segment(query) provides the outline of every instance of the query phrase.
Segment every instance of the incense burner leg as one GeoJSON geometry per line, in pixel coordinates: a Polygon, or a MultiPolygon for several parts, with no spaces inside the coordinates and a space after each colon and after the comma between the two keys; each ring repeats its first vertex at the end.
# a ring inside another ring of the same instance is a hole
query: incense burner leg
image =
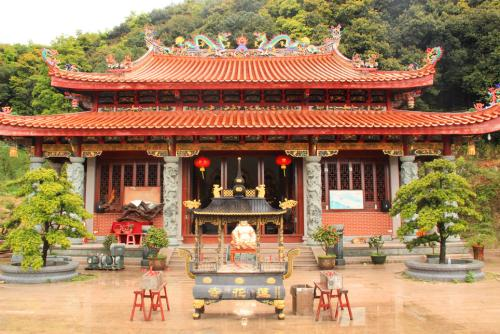
{"type": "Polygon", "coordinates": [[[285,308],[285,301],[283,300],[276,300],[274,301],[275,313],[277,314],[277,318],[280,320],[284,320],[285,318],[284,310],[285,308]]]}
{"type": "Polygon", "coordinates": [[[205,309],[205,303],[203,299],[195,299],[193,303],[194,312],[192,316],[194,320],[196,320],[200,319],[202,313],[204,313],[205,309]]]}

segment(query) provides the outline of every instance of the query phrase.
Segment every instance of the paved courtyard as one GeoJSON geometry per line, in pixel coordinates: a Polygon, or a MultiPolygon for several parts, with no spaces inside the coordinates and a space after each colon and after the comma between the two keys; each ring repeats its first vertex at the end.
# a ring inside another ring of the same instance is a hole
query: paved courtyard
{"type": "MultiPolygon", "coordinates": [[[[138,268],[130,268],[120,272],[92,272],[97,276],[89,281],[34,285],[0,285],[0,333],[207,333],[325,333],[329,332],[356,333],[500,333],[500,252],[488,253],[485,271],[489,273],[486,280],[472,284],[462,283],[430,283],[413,281],[402,277],[403,264],[387,264],[383,266],[363,265],[350,265],[340,271],[344,276],[344,285],[348,289],[355,320],[349,321],[346,311],[338,322],[330,321],[325,311],[323,319],[316,323],[312,316],[292,316],[291,311],[291,296],[287,296],[286,321],[277,321],[272,307],[251,301],[227,301],[208,306],[201,320],[192,321],[192,302],[191,289],[193,282],[180,271],[166,271],[171,312],[166,313],[166,321],[162,323],[159,314],[154,314],[152,321],[144,322],[140,313],[133,322],[129,321],[134,289],[141,273],[138,268]]],[[[310,271],[296,272],[286,283],[287,292],[292,284],[309,283],[318,278],[318,272],[310,271]]]]}

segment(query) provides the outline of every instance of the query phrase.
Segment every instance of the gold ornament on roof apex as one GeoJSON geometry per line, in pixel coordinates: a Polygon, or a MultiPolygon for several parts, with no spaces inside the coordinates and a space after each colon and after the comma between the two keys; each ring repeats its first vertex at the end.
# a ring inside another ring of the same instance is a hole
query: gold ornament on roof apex
{"type": "Polygon", "coordinates": [[[214,184],[213,187],[213,191],[212,189],[213,195],[214,198],[218,198],[222,196],[221,195],[222,187],[221,188],[218,184],[214,184]]]}
{"type": "Polygon", "coordinates": [[[296,206],[297,205],[297,201],[295,200],[290,200],[285,198],[285,200],[279,203],[279,207],[284,210],[290,209],[296,206]]]}
{"type": "Polygon", "coordinates": [[[261,185],[260,185],[255,188],[257,191],[258,192],[257,197],[260,198],[265,198],[265,185],[263,184],[261,185]]]}
{"type": "Polygon", "coordinates": [[[191,209],[196,209],[200,207],[201,205],[201,201],[199,200],[187,200],[183,202],[183,204],[186,208],[191,209]]]}

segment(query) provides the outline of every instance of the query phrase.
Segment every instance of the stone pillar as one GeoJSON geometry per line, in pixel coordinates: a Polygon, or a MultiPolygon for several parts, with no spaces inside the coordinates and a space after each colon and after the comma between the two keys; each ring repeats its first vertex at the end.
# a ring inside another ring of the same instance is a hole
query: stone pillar
{"type": "Polygon", "coordinates": [[[400,180],[401,185],[405,185],[418,178],[418,166],[416,162],[415,161],[415,156],[408,155],[410,156],[404,156],[400,157],[400,159],[402,163],[401,165],[400,180]]]}
{"type": "MultiPolygon", "coordinates": [[[[85,194],[85,208],[89,213],[93,214],[95,211],[95,191],[96,179],[95,181],[96,173],[96,158],[94,157],[92,158],[87,158],[86,168],[87,167],[86,173],[85,194]]],[[[93,228],[93,219],[91,218],[86,221],[87,232],[94,233],[93,228]]]]}
{"type": "Polygon", "coordinates": [[[450,161],[450,162],[454,162],[456,158],[454,155],[444,155],[446,156],[442,156],[442,160],[443,159],[450,161]]]}
{"type": "MultiPolygon", "coordinates": [[[[393,201],[398,190],[400,186],[400,181],[399,164],[398,157],[389,157],[390,182],[391,196],[391,201],[393,201]]],[[[394,238],[397,237],[397,231],[401,225],[401,220],[399,215],[392,217],[392,235],[394,238]]]]}
{"type": "Polygon", "coordinates": [[[41,157],[30,157],[30,171],[31,171],[42,168],[43,163],[45,162],[45,158],[41,157]]]}
{"type": "Polygon", "coordinates": [[[74,192],[80,195],[84,200],[84,183],[85,177],[84,166],[85,158],[79,157],[70,157],[70,163],[67,167],[67,177],[68,181],[72,184],[74,192]]]}
{"type": "MultiPolygon", "coordinates": [[[[415,156],[408,155],[400,157],[401,162],[400,181],[401,185],[405,185],[418,178],[418,166],[415,160],[415,156]]],[[[411,235],[405,236],[405,241],[410,241],[416,237],[416,230],[415,233],[411,235]]]]}
{"type": "Polygon", "coordinates": [[[62,164],[61,163],[57,163],[53,161],[49,160],[49,161],[51,168],[55,170],[58,175],[60,175],[62,167],[62,164]]]}
{"type": "Polygon", "coordinates": [[[307,244],[315,244],[311,237],[312,234],[317,227],[322,225],[322,205],[321,169],[321,165],[320,163],[321,157],[315,156],[309,156],[305,158],[305,169],[306,175],[305,190],[304,194],[306,198],[306,203],[307,220],[305,225],[307,225],[307,244]]]}
{"type": "Polygon", "coordinates": [[[169,240],[169,244],[174,246],[179,244],[178,234],[181,229],[179,225],[181,221],[180,216],[179,204],[180,200],[180,169],[181,171],[180,164],[181,161],[179,157],[171,156],[165,156],[164,158],[165,162],[163,176],[163,199],[164,203],[163,212],[163,219],[164,227],[167,232],[169,240]]]}

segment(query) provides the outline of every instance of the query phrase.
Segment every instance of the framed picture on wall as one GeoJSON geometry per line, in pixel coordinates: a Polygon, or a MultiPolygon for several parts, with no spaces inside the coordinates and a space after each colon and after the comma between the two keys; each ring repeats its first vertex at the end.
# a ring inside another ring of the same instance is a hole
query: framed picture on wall
{"type": "Polygon", "coordinates": [[[329,202],[330,209],[341,209],[345,210],[356,209],[364,209],[363,198],[363,190],[330,190],[330,204],[329,202]]]}

